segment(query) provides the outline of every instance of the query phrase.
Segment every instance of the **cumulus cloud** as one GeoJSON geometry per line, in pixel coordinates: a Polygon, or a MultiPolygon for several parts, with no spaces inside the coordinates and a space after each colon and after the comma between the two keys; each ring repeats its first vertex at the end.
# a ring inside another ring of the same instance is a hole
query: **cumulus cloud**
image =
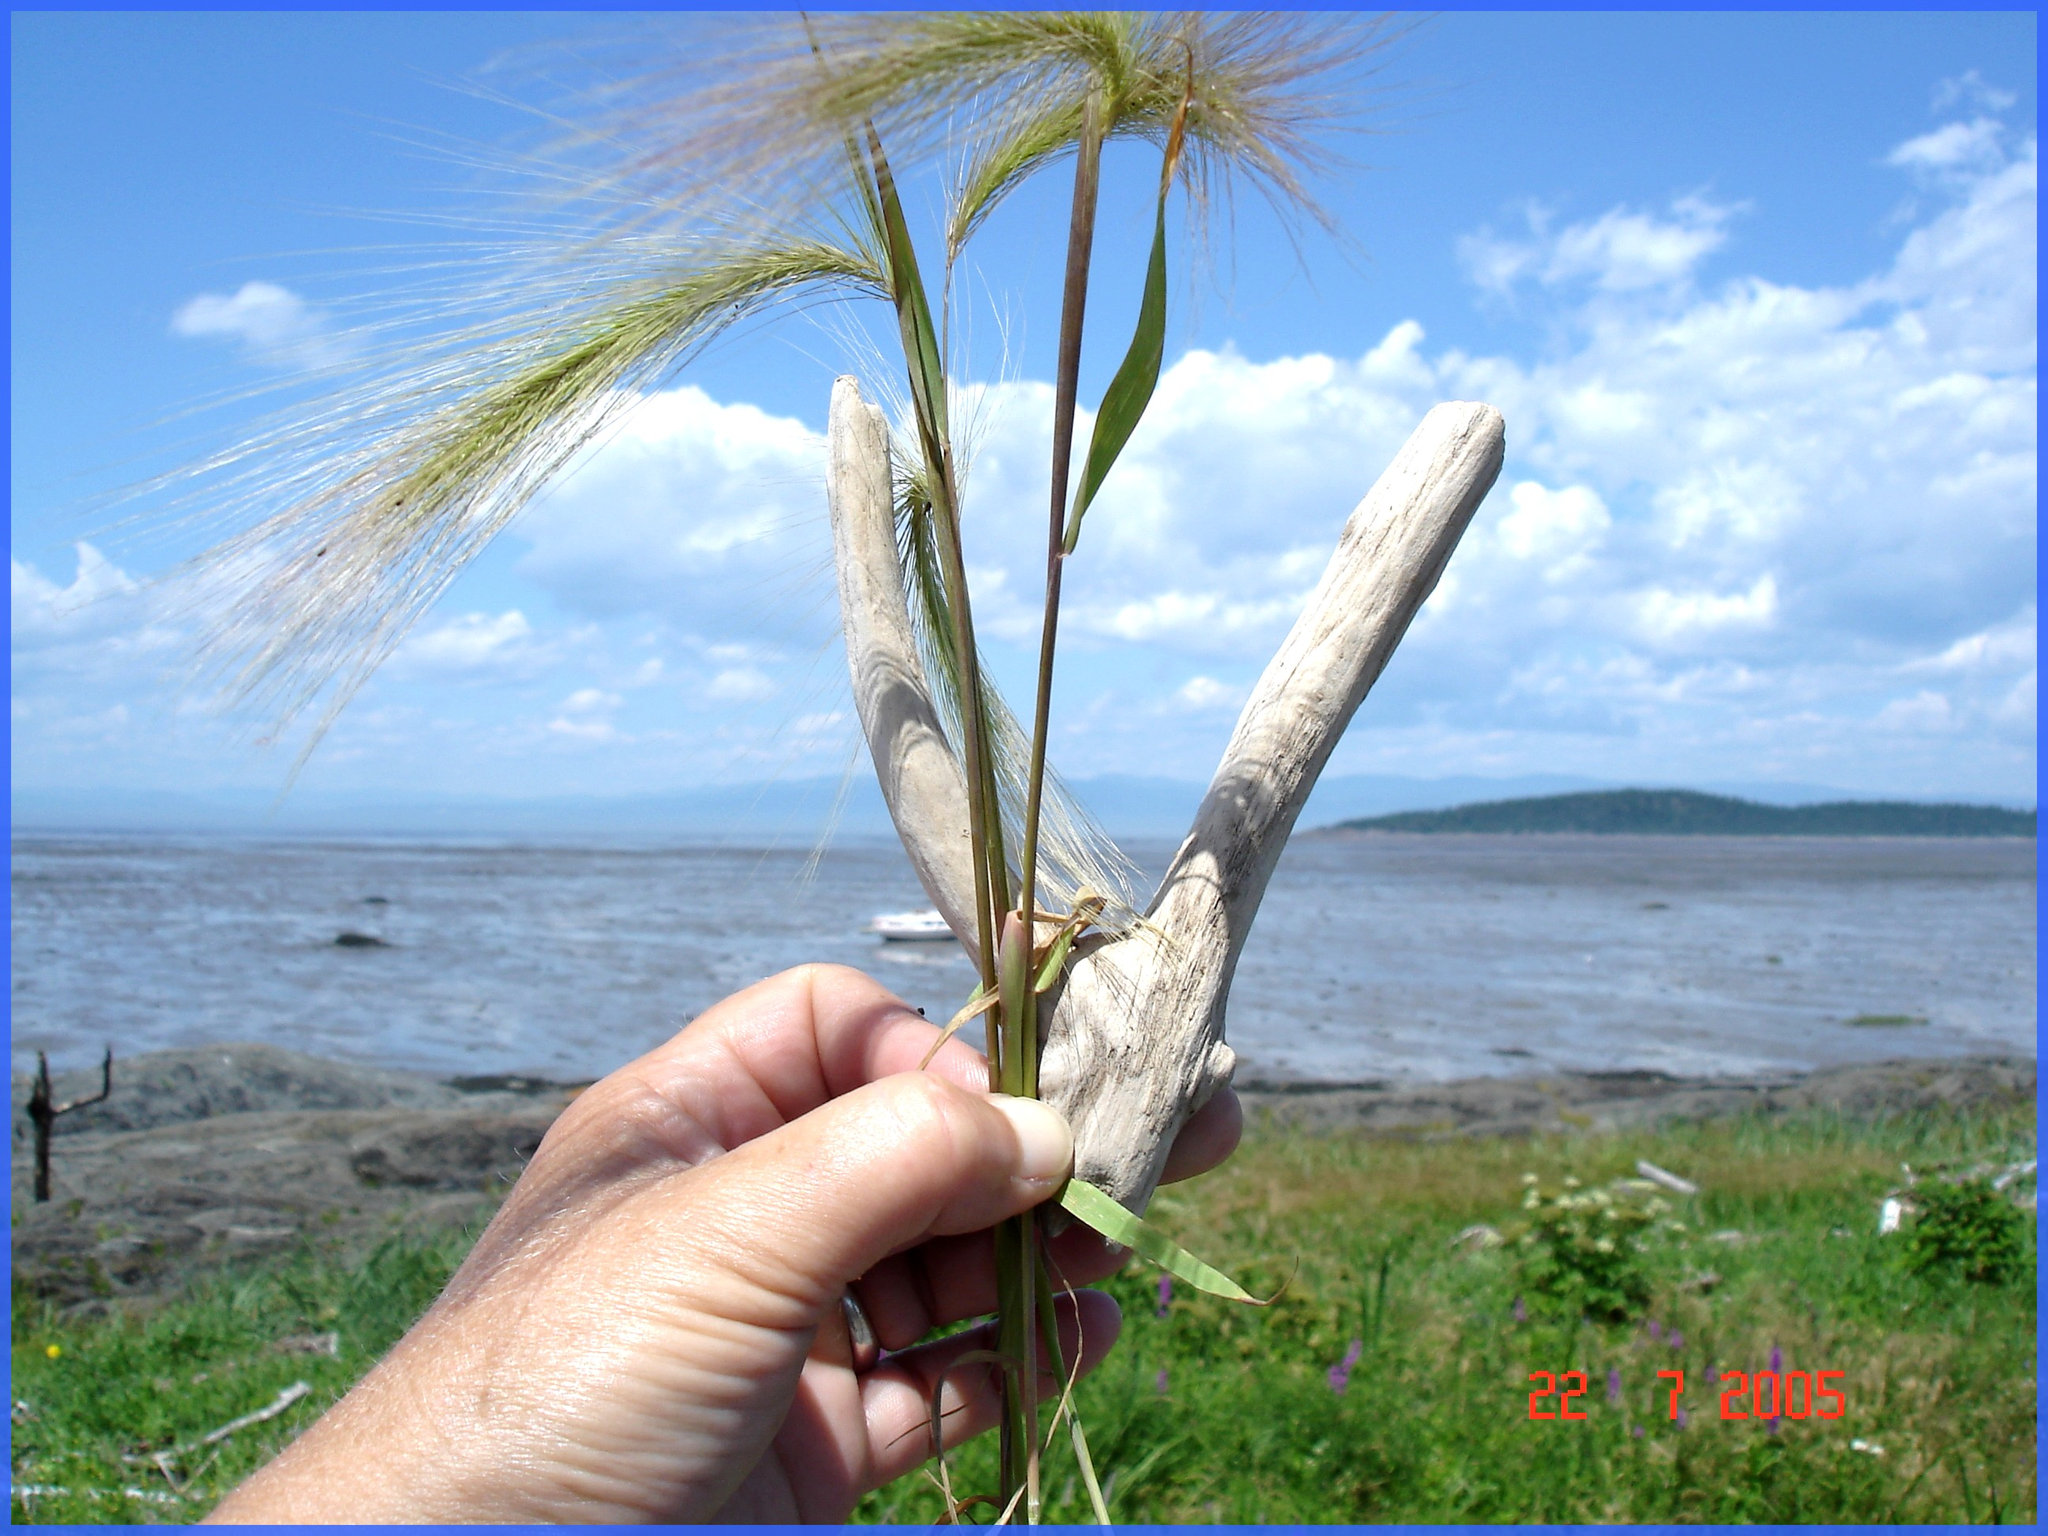
{"type": "MultiPolygon", "coordinates": [[[[1765,737],[1850,760],[1843,742],[1905,732],[1955,731],[1994,731],[2010,767],[2030,756],[2013,699],[2033,630],[2035,142],[1961,118],[1892,150],[1897,170],[1927,179],[1936,202],[1902,237],[1892,260],[1858,284],[1806,288],[1748,275],[1705,286],[1702,264],[1733,246],[1740,205],[1688,194],[1653,212],[1619,207],[1570,223],[1532,209],[1519,235],[1476,234],[1460,248],[1473,283],[1538,303],[1560,343],[1539,359],[1434,350],[1412,317],[1343,354],[1250,359],[1229,348],[1188,351],[1163,373],[1150,411],[1106,485],[1066,576],[1064,689],[1090,687],[1088,665],[1172,668],[1158,695],[1189,720],[1226,716],[1314,587],[1346,515],[1429,405],[1446,398],[1492,400],[1510,421],[1510,462],[1365,717],[1383,742],[1430,731],[1447,758],[1412,769],[1454,772],[1485,721],[1585,756],[1545,767],[1609,772],[1617,739],[1648,755],[1698,729],[1722,777],[1740,777],[1765,737]],[[1899,686],[1913,666],[1970,674],[1959,687],[1899,686]]],[[[651,396],[529,520],[523,570],[569,609],[599,617],[648,612],[699,643],[708,700],[743,704],[786,690],[788,657],[812,653],[834,630],[817,436],[802,424],[684,388],[651,396]]],[[[1051,389],[1025,379],[970,388],[965,404],[981,425],[966,481],[968,554],[983,635],[1024,652],[1034,638],[1051,389]]],[[[1127,746],[1076,697],[1069,745],[1111,769],[1127,746]]]]}
{"type": "Polygon", "coordinates": [[[1527,277],[1549,286],[1584,281],[1600,292],[1623,293],[1679,286],[1689,282],[1702,259],[1727,243],[1729,222],[1741,209],[1692,195],[1675,198],[1664,216],[1620,209],[1552,231],[1550,212],[1535,204],[1525,210],[1526,236],[1501,236],[1488,229],[1460,240],[1457,252],[1469,276],[1483,289],[1505,295],[1527,277]]]}
{"type": "MultiPolygon", "coordinates": [[[[2033,774],[2037,144],[1992,120],[1991,88],[1963,81],[1955,119],[1878,154],[1923,200],[1889,258],[1860,282],[1804,287],[1740,271],[1741,205],[1692,195],[1565,220],[1537,208],[1512,232],[1477,231],[1458,252],[1480,295],[1511,295],[1549,338],[1541,353],[1510,355],[1433,347],[1423,318],[1408,317],[1321,354],[1253,359],[1228,346],[1187,352],[1162,374],[1152,408],[1105,486],[1066,574],[1058,749],[1063,770],[1207,773],[1232,713],[1315,585],[1346,516],[1426,410],[1440,399],[1490,400],[1509,422],[1508,466],[1332,767],[1422,773],[1547,771],[1696,781],[1782,778],[2025,795],[2033,774]]],[[[673,757],[673,745],[618,727],[630,690],[654,689],[702,722],[692,751],[730,773],[774,771],[804,753],[844,755],[853,726],[817,695],[842,686],[825,658],[836,630],[819,436],[808,424],[684,387],[650,394],[516,525],[517,571],[568,624],[501,600],[422,630],[393,658],[394,679],[528,680],[524,741],[673,757]],[[577,648],[575,625],[605,637],[577,648]]],[[[968,555],[981,631],[1013,692],[1034,646],[1052,390],[1039,380],[972,385],[962,406],[982,424],[966,477],[968,555]]],[[[16,652],[62,636],[96,592],[130,603],[126,577],[83,547],[69,587],[15,562],[16,652]]],[[[245,336],[216,315],[207,334],[245,336]]]]}
{"type": "Polygon", "coordinates": [[[2016,104],[2017,96],[2013,92],[1996,87],[1984,80],[1979,70],[1972,69],[1959,76],[1946,78],[1936,84],[1932,97],[1932,109],[1939,113],[1959,105],[1969,106],[1982,111],[2001,112],[2016,104]]]}
{"type": "Polygon", "coordinates": [[[1234,709],[1243,704],[1247,695],[1247,690],[1204,675],[1189,678],[1173,695],[1174,701],[1182,707],[1192,710],[1203,711],[1223,708],[1234,709]]]}
{"type": "Polygon", "coordinates": [[[1887,164],[1912,170],[1940,173],[1979,172],[1996,166],[2002,159],[2002,126],[1994,120],[1981,117],[1969,122],[1953,122],[1897,146],[1887,158],[1887,164]]]}
{"type": "Polygon", "coordinates": [[[258,280],[248,282],[232,294],[199,294],[178,308],[171,320],[172,333],[184,337],[235,342],[251,359],[275,366],[315,369],[339,363],[349,355],[348,346],[322,313],[300,295],[275,283],[258,280]]]}
{"type": "Polygon", "coordinates": [[[1736,628],[1756,628],[1768,625],[1777,613],[1776,579],[1766,572],[1745,592],[1718,594],[1710,592],[1677,592],[1661,587],[1650,587],[1639,594],[1636,603],[1641,629],[1648,638],[1662,642],[1736,628]]]}
{"type": "Polygon", "coordinates": [[[746,404],[721,404],[694,385],[649,394],[626,415],[618,431],[584,456],[519,522],[518,534],[529,546],[518,568],[569,611],[600,620],[636,613],[659,615],[682,631],[716,641],[793,639],[814,644],[831,634],[834,615],[816,601],[815,578],[830,564],[829,534],[824,524],[823,440],[802,423],[746,404]]]}
{"type": "Polygon", "coordinates": [[[1509,490],[1510,506],[1494,527],[1502,554],[1514,559],[1532,562],[1541,569],[1543,579],[1555,585],[1582,573],[1604,540],[1612,520],[1603,500],[1589,488],[1576,485],[1553,491],[1532,480],[1515,483],[1509,490]]]}
{"type": "Polygon", "coordinates": [[[770,698],[778,691],[774,680],[758,667],[747,666],[721,669],[710,681],[706,688],[706,695],[714,700],[735,701],[749,701],[770,698]]]}
{"type": "Polygon", "coordinates": [[[1911,671],[1971,674],[2009,672],[2023,668],[2031,673],[2037,653],[2035,605],[2029,603],[2023,612],[2004,622],[1963,637],[1932,656],[1917,658],[1905,663],[1904,670],[1911,671]]]}
{"type": "Polygon", "coordinates": [[[611,720],[582,714],[569,715],[565,714],[548,721],[547,730],[553,735],[579,742],[605,744],[621,740],[621,733],[611,720]]]}
{"type": "Polygon", "coordinates": [[[131,597],[138,591],[138,584],[92,545],[82,541],[73,545],[76,561],[74,578],[68,586],[61,586],[21,559],[11,558],[11,630],[17,652],[25,645],[73,637],[133,619],[114,600],[131,597]]]}
{"type": "Polygon", "coordinates": [[[388,664],[397,676],[465,674],[521,666],[531,667],[540,657],[541,647],[535,643],[533,626],[522,611],[515,609],[494,615],[474,611],[410,636],[388,664]]]}
{"type": "Polygon", "coordinates": [[[12,672],[17,695],[55,689],[61,709],[79,707],[84,694],[101,687],[160,681],[181,654],[185,633],[162,613],[153,591],[85,541],[74,544],[75,571],[68,585],[43,574],[33,562],[11,559],[12,672]]]}

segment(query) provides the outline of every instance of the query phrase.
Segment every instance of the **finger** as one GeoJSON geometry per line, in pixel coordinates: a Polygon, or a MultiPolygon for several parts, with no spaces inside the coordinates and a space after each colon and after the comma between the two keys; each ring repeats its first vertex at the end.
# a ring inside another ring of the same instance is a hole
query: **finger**
{"type": "MultiPolygon", "coordinates": [[[[693,1165],[793,1121],[831,1099],[880,1078],[918,1069],[941,1032],[873,979],[847,967],[815,965],[789,970],[739,992],[707,1010],[675,1037],[580,1094],[558,1123],[557,1142],[575,1137],[629,1144],[637,1155],[667,1156],[693,1165]]],[[[987,1091],[987,1064],[981,1054],[956,1036],[944,1043],[926,1071],[971,1091],[987,1091]]]]}
{"type": "MultiPolygon", "coordinates": [[[[883,1260],[856,1283],[857,1295],[884,1349],[902,1349],[925,1337],[934,1328],[993,1312],[997,1295],[993,1241],[986,1232],[936,1238],[883,1260]]],[[[1115,1273],[1128,1260],[1128,1251],[1112,1246],[1078,1221],[1047,1241],[1047,1257],[1058,1285],[1081,1286],[1115,1273]]]]}
{"type": "MultiPolygon", "coordinates": [[[[879,1486],[921,1465],[931,1454],[930,1416],[933,1391],[944,1380],[940,1403],[944,1445],[953,1447],[994,1425],[1000,1413],[999,1371],[996,1367],[979,1362],[949,1370],[955,1360],[973,1350],[993,1350],[997,1338],[992,1324],[886,1358],[862,1383],[862,1397],[870,1442],[870,1486],[879,1486]]],[[[1076,1375],[1085,1375],[1104,1358],[1120,1333],[1121,1315],[1113,1299],[1101,1292],[1083,1291],[1056,1299],[1055,1310],[1062,1360],[1075,1361],[1076,1375]]],[[[1056,1396],[1063,1388],[1046,1363],[1037,1380],[1040,1401],[1056,1396]]]]}
{"type": "Polygon", "coordinates": [[[1243,1128],[1242,1103],[1233,1089],[1225,1087],[1214,1094],[1184,1125],[1171,1147],[1159,1182],[1166,1185],[1199,1175],[1219,1165],[1233,1153],[1239,1143],[1243,1128]]]}
{"type": "Polygon", "coordinates": [[[870,1271],[886,1256],[932,1237],[982,1229],[1044,1201],[1071,1172],[1072,1138],[1059,1114],[1036,1101],[969,1093],[929,1074],[904,1073],[854,1091],[674,1181],[674,1189],[653,1196],[659,1222],[674,1221],[679,1237],[723,1257],[726,1269],[745,1281],[763,1315],[749,1320],[777,1328],[814,1326],[850,1278],[870,1271]]]}
{"type": "MultiPolygon", "coordinates": [[[[987,1313],[995,1307],[996,1286],[992,1243],[985,1234],[933,1239],[912,1251],[887,1258],[858,1281],[858,1294],[884,1348],[904,1348],[937,1327],[987,1313]]],[[[1242,1132],[1243,1111],[1235,1093],[1227,1088],[1215,1095],[1185,1126],[1170,1151],[1162,1183],[1192,1177],[1221,1163],[1234,1149],[1242,1132]]],[[[1070,1285],[1084,1285],[1117,1272],[1129,1255],[1077,1221],[1051,1240],[1050,1256],[1070,1285]]]]}

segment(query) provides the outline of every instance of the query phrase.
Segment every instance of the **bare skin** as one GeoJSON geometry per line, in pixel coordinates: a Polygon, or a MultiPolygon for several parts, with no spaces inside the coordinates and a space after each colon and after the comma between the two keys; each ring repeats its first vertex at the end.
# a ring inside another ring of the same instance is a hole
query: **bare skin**
{"type": "MultiPolygon", "coordinates": [[[[996,1421],[996,1383],[984,1365],[946,1370],[964,1352],[992,1344],[990,1327],[916,1346],[932,1327],[988,1313],[996,1294],[989,1226],[1046,1199],[1071,1171],[1072,1139],[1058,1114],[1038,1103],[989,1095],[984,1058],[955,1037],[922,1073],[916,1071],[938,1030],[858,971],[817,965],[783,973],[721,1002],[666,1044],[583,1092],[553,1126],[513,1192],[437,1303],[363,1382],[208,1517],[238,1523],[842,1521],[860,1496],[928,1458],[930,1393],[943,1375],[945,1442],[956,1445],[996,1421]],[[853,1371],[839,1297],[851,1283],[888,1355],[864,1374],[853,1371]]],[[[1187,1125],[1166,1174],[1185,1178],[1219,1163],[1236,1146],[1241,1112],[1227,1091],[1187,1125]]],[[[1059,1304],[1062,1353],[1090,1369],[1115,1341],[1120,1317],[1108,1296],[1084,1289],[1059,1304]]],[[[1051,1245],[1057,1270],[1074,1285],[1112,1273],[1123,1255],[1076,1226],[1051,1245]]]]}

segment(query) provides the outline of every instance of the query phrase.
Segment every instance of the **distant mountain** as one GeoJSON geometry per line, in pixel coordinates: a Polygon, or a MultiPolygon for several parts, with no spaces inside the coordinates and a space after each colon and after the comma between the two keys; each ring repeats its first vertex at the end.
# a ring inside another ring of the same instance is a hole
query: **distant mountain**
{"type": "Polygon", "coordinates": [[[1785,807],[1685,790],[1625,789],[1473,803],[1438,811],[1414,811],[1345,820],[1328,829],[1354,832],[1675,834],[1829,836],[2034,837],[2037,814],[1981,805],[1879,801],[1840,801],[1785,807]]]}
{"type": "MultiPolygon", "coordinates": [[[[337,791],[301,786],[280,799],[273,790],[176,792],[16,786],[12,796],[12,826],[22,832],[82,831],[295,836],[494,837],[673,836],[808,846],[831,828],[839,836],[893,836],[893,830],[871,768],[863,761],[850,781],[827,777],[711,786],[662,794],[520,797],[337,791]]],[[[1349,817],[1449,805],[1476,798],[1598,787],[1593,781],[1551,776],[1422,779],[1374,775],[1331,775],[1319,783],[1300,824],[1305,827],[1349,817]]],[[[1207,787],[1207,782],[1135,775],[1105,775],[1070,782],[1069,787],[1096,821],[1116,838],[1177,840],[1185,833],[1207,787]]]]}
{"type": "Polygon", "coordinates": [[[16,832],[156,833],[307,837],[495,838],[664,837],[727,839],[777,846],[810,846],[829,825],[845,836],[888,836],[892,829],[871,771],[843,786],[837,777],[715,786],[666,794],[614,796],[574,795],[522,798],[467,795],[352,792],[299,788],[280,798],[273,790],[170,792],[112,790],[14,789],[11,824],[16,832]]]}
{"type": "MultiPolygon", "coordinates": [[[[754,846],[810,847],[823,837],[890,838],[893,830],[872,772],[864,762],[849,781],[836,776],[704,787],[661,794],[515,797],[327,790],[302,786],[280,799],[273,788],[179,792],[83,787],[13,787],[12,822],[15,832],[157,833],[207,835],[526,839],[670,837],[754,846]]],[[[1559,775],[1429,778],[1358,774],[1328,776],[1319,783],[1297,825],[1304,831],[1331,824],[1391,826],[1390,812],[1460,816],[1484,806],[1541,806],[1600,801],[1608,785],[1559,775]]],[[[1082,805],[1116,838],[1175,841],[1186,831],[1207,784],[1163,777],[1107,775],[1070,782],[1082,805]]],[[[1855,791],[1829,786],[1760,783],[1706,785],[1742,799],[1698,793],[1693,800],[1763,811],[1798,802],[1850,800],[1855,791]]],[[[1988,807],[1945,807],[1915,803],[1893,807],[1915,817],[1957,809],[1970,818],[2001,815],[1988,807]]],[[[2032,836],[2033,814],[2006,812],[2000,833],[2032,836]]],[[[1872,802],[1852,802],[1857,814],[1867,814],[1872,802]]],[[[1802,810],[1818,814],[1832,807],[1806,804],[1802,810]]],[[[1514,830],[1565,830],[1547,824],[1514,830]]]]}

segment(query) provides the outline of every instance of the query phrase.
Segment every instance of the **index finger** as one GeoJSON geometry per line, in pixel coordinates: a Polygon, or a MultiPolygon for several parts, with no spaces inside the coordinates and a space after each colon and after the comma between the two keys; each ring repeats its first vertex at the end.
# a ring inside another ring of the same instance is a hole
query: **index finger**
{"type": "MultiPolygon", "coordinates": [[[[817,964],[798,967],[751,986],[708,1009],[672,1039],[579,1096],[573,1110],[620,1115],[636,1100],[667,1124],[648,1125],[673,1155],[692,1164],[757,1138],[864,1084],[920,1067],[941,1032],[877,981],[849,967],[817,964]]],[[[926,1069],[973,1093],[989,1091],[988,1070],[984,1057],[956,1035],[943,1044],[926,1069]]]]}

